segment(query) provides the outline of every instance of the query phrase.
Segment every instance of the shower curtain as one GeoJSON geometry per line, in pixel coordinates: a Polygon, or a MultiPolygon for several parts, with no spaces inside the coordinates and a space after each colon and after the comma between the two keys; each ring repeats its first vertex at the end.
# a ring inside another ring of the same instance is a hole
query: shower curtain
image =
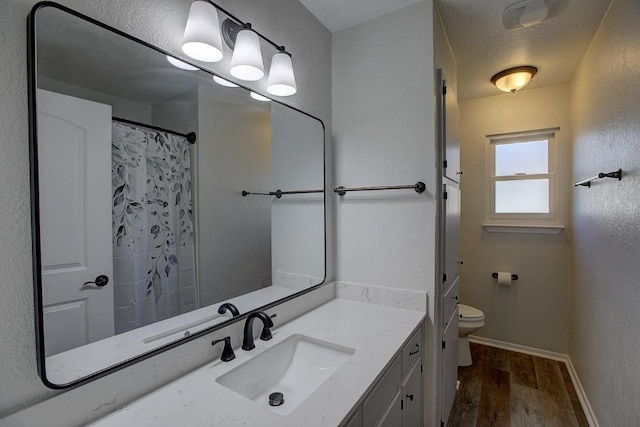
{"type": "Polygon", "coordinates": [[[191,192],[191,172],[189,144],[183,136],[133,126],[113,121],[112,126],[112,217],[114,268],[114,298],[116,334],[162,320],[195,308],[195,279],[191,192]]]}

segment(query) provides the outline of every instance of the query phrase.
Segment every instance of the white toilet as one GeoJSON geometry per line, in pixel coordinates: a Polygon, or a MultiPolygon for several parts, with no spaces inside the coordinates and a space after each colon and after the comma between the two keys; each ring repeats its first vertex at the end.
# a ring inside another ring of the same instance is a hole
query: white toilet
{"type": "Polygon", "coordinates": [[[458,361],[458,366],[470,366],[473,362],[471,356],[468,338],[468,335],[474,332],[484,326],[484,313],[480,310],[473,307],[458,303],[459,315],[458,361]]]}

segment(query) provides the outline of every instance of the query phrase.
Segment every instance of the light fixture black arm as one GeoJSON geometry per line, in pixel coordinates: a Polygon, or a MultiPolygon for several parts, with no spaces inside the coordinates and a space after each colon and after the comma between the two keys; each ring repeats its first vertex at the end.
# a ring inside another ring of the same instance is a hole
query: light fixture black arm
{"type": "Polygon", "coordinates": [[[261,38],[265,41],[270,44],[276,49],[281,52],[288,54],[290,56],[292,56],[290,52],[286,51],[285,47],[277,44],[256,30],[252,28],[251,24],[243,21],[238,18],[229,12],[225,9],[210,0],[205,0],[212,5],[218,10],[226,15],[231,19],[242,26],[245,29],[249,29],[255,33],[261,38]]]}

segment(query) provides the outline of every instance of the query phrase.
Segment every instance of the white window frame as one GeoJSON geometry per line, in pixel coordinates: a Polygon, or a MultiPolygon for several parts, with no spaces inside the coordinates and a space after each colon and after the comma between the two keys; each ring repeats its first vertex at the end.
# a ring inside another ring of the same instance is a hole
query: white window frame
{"type": "Polygon", "coordinates": [[[486,219],[486,225],[538,226],[555,225],[557,216],[556,211],[558,203],[556,199],[557,191],[557,185],[555,177],[556,169],[555,141],[557,128],[503,134],[487,135],[486,151],[487,155],[487,175],[486,184],[487,188],[486,219]],[[495,183],[501,181],[530,180],[535,179],[549,179],[549,213],[495,213],[495,183]],[[504,176],[495,176],[495,147],[500,144],[521,143],[541,140],[548,140],[548,173],[504,176]]]}

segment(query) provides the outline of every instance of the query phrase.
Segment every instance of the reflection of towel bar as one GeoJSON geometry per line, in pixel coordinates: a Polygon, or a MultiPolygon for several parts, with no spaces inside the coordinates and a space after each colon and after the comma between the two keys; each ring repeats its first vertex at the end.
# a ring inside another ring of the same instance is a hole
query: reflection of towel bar
{"type": "Polygon", "coordinates": [[[282,191],[278,189],[274,192],[272,191],[267,193],[261,192],[254,192],[242,191],[243,198],[249,195],[258,195],[275,196],[281,199],[282,195],[299,194],[322,193],[324,193],[324,189],[314,190],[302,190],[286,191],[282,191]]]}
{"type": "Polygon", "coordinates": [[[616,178],[619,182],[622,178],[622,169],[617,169],[619,170],[607,173],[602,173],[602,172],[595,176],[575,183],[572,185],[577,186],[585,186],[590,188],[591,182],[597,179],[608,178],[616,178]]]}
{"type": "Polygon", "coordinates": [[[370,187],[366,187],[346,188],[341,186],[333,189],[333,191],[339,195],[344,196],[346,192],[359,191],[370,191],[389,190],[410,189],[414,189],[417,193],[421,193],[425,191],[426,187],[423,182],[417,182],[416,184],[410,185],[392,186],[370,187]]]}
{"type": "MultiPolygon", "coordinates": [[[[511,280],[518,280],[518,275],[516,274],[511,274],[511,280]]],[[[499,273],[495,272],[493,274],[492,272],[492,277],[496,279],[498,278],[498,274],[499,273]]]]}

